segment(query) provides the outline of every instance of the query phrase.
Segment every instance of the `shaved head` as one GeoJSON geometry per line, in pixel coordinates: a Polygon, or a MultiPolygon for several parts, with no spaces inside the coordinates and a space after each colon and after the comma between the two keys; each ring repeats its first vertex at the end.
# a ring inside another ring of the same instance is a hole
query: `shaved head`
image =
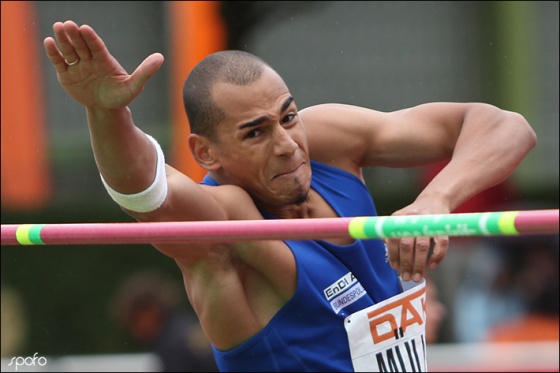
{"type": "Polygon", "coordinates": [[[260,58],[244,51],[229,50],[214,53],[206,57],[195,66],[185,81],[183,89],[183,103],[189,122],[191,132],[216,140],[216,129],[219,123],[225,119],[225,112],[213,101],[212,90],[215,84],[224,82],[235,85],[244,86],[251,84],[261,77],[265,68],[270,66],[260,58]]]}

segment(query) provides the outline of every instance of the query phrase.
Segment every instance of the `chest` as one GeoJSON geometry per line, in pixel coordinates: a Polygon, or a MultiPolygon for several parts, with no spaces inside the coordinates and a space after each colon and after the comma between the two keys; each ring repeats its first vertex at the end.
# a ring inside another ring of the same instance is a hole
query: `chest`
{"type": "MultiPolygon", "coordinates": [[[[340,217],[331,205],[316,191],[312,189],[309,196],[310,205],[309,210],[309,218],[335,218],[340,217]]],[[[336,245],[348,245],[355,241],[350,237],[345,237],[343,238],[333,238],[325,239],[326,241],[336,245]]]]}

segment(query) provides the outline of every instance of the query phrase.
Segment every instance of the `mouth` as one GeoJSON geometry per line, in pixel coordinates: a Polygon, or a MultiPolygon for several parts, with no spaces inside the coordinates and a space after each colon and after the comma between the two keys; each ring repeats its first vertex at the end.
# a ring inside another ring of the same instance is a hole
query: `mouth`
{"type": "Polygon", "coordinates": [[[302,162],[293,169],[289,171],[277,174],[274,176],[273,176],[272,180],[275,180],[281,178],[290,178],[295,176],[300,170],[303,167],[305,163],[306,162],[302,162]]]}

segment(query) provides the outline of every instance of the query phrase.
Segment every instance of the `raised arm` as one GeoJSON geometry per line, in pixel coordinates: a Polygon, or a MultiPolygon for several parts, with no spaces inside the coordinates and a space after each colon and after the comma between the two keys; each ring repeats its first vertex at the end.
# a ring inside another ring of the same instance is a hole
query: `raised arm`
{"type": "Polygon", "coordinates": [[[150,142],[143,132],[134,125],[128,106],[140,93],[146,82],[159,68],[163,62],[163,55],[153,54],[143,61],[133,74],[129,75],[108,51],[103,41],[90,26],[84,25],[80,27],[72,21],[54,23],[53,28],[55,39],[49,36],[43,41],[46,53],[56,70],[58,79],[63,89],[73,98],[85,106],[93,150],[100,173],[108,184],[120,193],[135,193],[145,189],[151,184],[154,176],[156,155],[150,142]],[[68,62],[78,61],[69,66],[68,62]]]}
{"type": "Polygon", "coordinates": [[[56,71],[61,86],[69,95],[85,106],[94,157],[103,180],[112,194],[123,195],[126,200],[151,188],[150,202],[133,199],[132,206],[146,205],[135,212],[134,208],[123,208],[136,219],[146,221],[210,219],[224,219],[224,212],[212,196],[182,173],[163,163],[163,152],[158,151],[157,141],[152,141],[133,121],[128,105],[141,93],[148,79],[153,76],[163,63],[163,56],[157,52],[149,56],[129,75],[114,57],[110,54],[103,41],[92,28],[86,25],[79,26],[72,21],[58,22],[53,25],[54,37],[47,37],[44,41],[45,50],[56,71]]]}

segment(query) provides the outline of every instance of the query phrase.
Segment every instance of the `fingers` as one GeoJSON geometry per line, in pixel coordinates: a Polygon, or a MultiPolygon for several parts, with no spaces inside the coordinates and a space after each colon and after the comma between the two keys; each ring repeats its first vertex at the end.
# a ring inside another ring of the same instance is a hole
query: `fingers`
{"type": "Polygon", "coordinates": [[[433,238],[434,242],[434,246],[432,254],[430,256],[430,249],[431,241],[430,237],[406,237],[398,239],[388,239],[386,243],[392,268],[399,271],[401,278],[406,281],[412,280],[417,282],[421,281],[425,274],[426,265],[433,269],[442,261],[446,254],[449,242],[448,237],[439,237],[433,238]]]}
{"type": "Polygon", "coordinates": [[[68,21],[64,23],[66,27],[66,32],[74,49],[75,54],[75,58],[73,59],[66,58],[67,61],[75,61],[78,57],[82,61],[88,61],[91,57],[91,53],[89,48],[82,36],[81,28],[79,28],[73,21],[68,21]]]}
{"type": "MultiPolygon", "coordinates": [[[[64,72],[70,67],[76,65],[80,62],[89,61],[93,56],[92,51],[83,36],[96,38],[96,36],[92,29],[88,26],[79,27],[74,21],[67,21],[65,23],[57,22],[53,24],[54,37],[47,37],[44,41],[44,46],[48,57],[56,68],[58,72],[64,72]]],[[[97,38],[100,43],[102,48],[105,48],[101,40],[97,38]]]]}
{"type": "Polygon", "coordinates": [[[416,240],[415,252],[412,271],[412,279],[417,282],[421,281],[425,273],[425,269],[428,258],[430,246],[430,237],[417,237],[416,240]]]}
{"type": "Polygon", "coordinates": [[[444,258],[446,256],[449,246],[449,237],[447,236],[434,237],[434,246],[433,251],[429,259],[428,265],[430,269],[435,269],[444,258]]]}
{"type": "Polygon", "coordinates": [[[53,25],[53,29],[58,48],[61,58],[69,62],[76,61],[80,57],[72,43],[69,35],[72,34],[76,37],[75,35],[80,33],[78,27],[73,21],[67,21],[63,23],[57,22],[53,25]]]}
{"type": "Polygon", "coordinates": [[[59,51],[55,41],[52,37],[46,37],[43,43],[46,54],[58,73],[64,73],[67,69],[67,65],[64,59],[59,51]]]}
{"type": "Polygon", "coordinates": [[[413,237],[407,237],[399,239],[390,239],[387,243],[391,265],[395,270],[398,270],[403,280],[407,281],[411,279],[412,268],[414,261],[414,243],[415,241],[413,237]]]}
{"type": "Polygon", "coordinates": [[[389,259],[389,260],[391,267],[395,270],[399,270],[400,266],[400,251],[399,249],[400,239],[392,239],[388,238],[390,239],[386,239],[386,243],[389,259]]]}
{"type": "Polygon", "coordinates": [[[141,89],[148,79],[152,77],[161,66],[164,60],[163,55],[159,53],[154,53],[147,57],[136,69],[131,75],[131,81],[134,86],[134,89],[141,89]]]}

